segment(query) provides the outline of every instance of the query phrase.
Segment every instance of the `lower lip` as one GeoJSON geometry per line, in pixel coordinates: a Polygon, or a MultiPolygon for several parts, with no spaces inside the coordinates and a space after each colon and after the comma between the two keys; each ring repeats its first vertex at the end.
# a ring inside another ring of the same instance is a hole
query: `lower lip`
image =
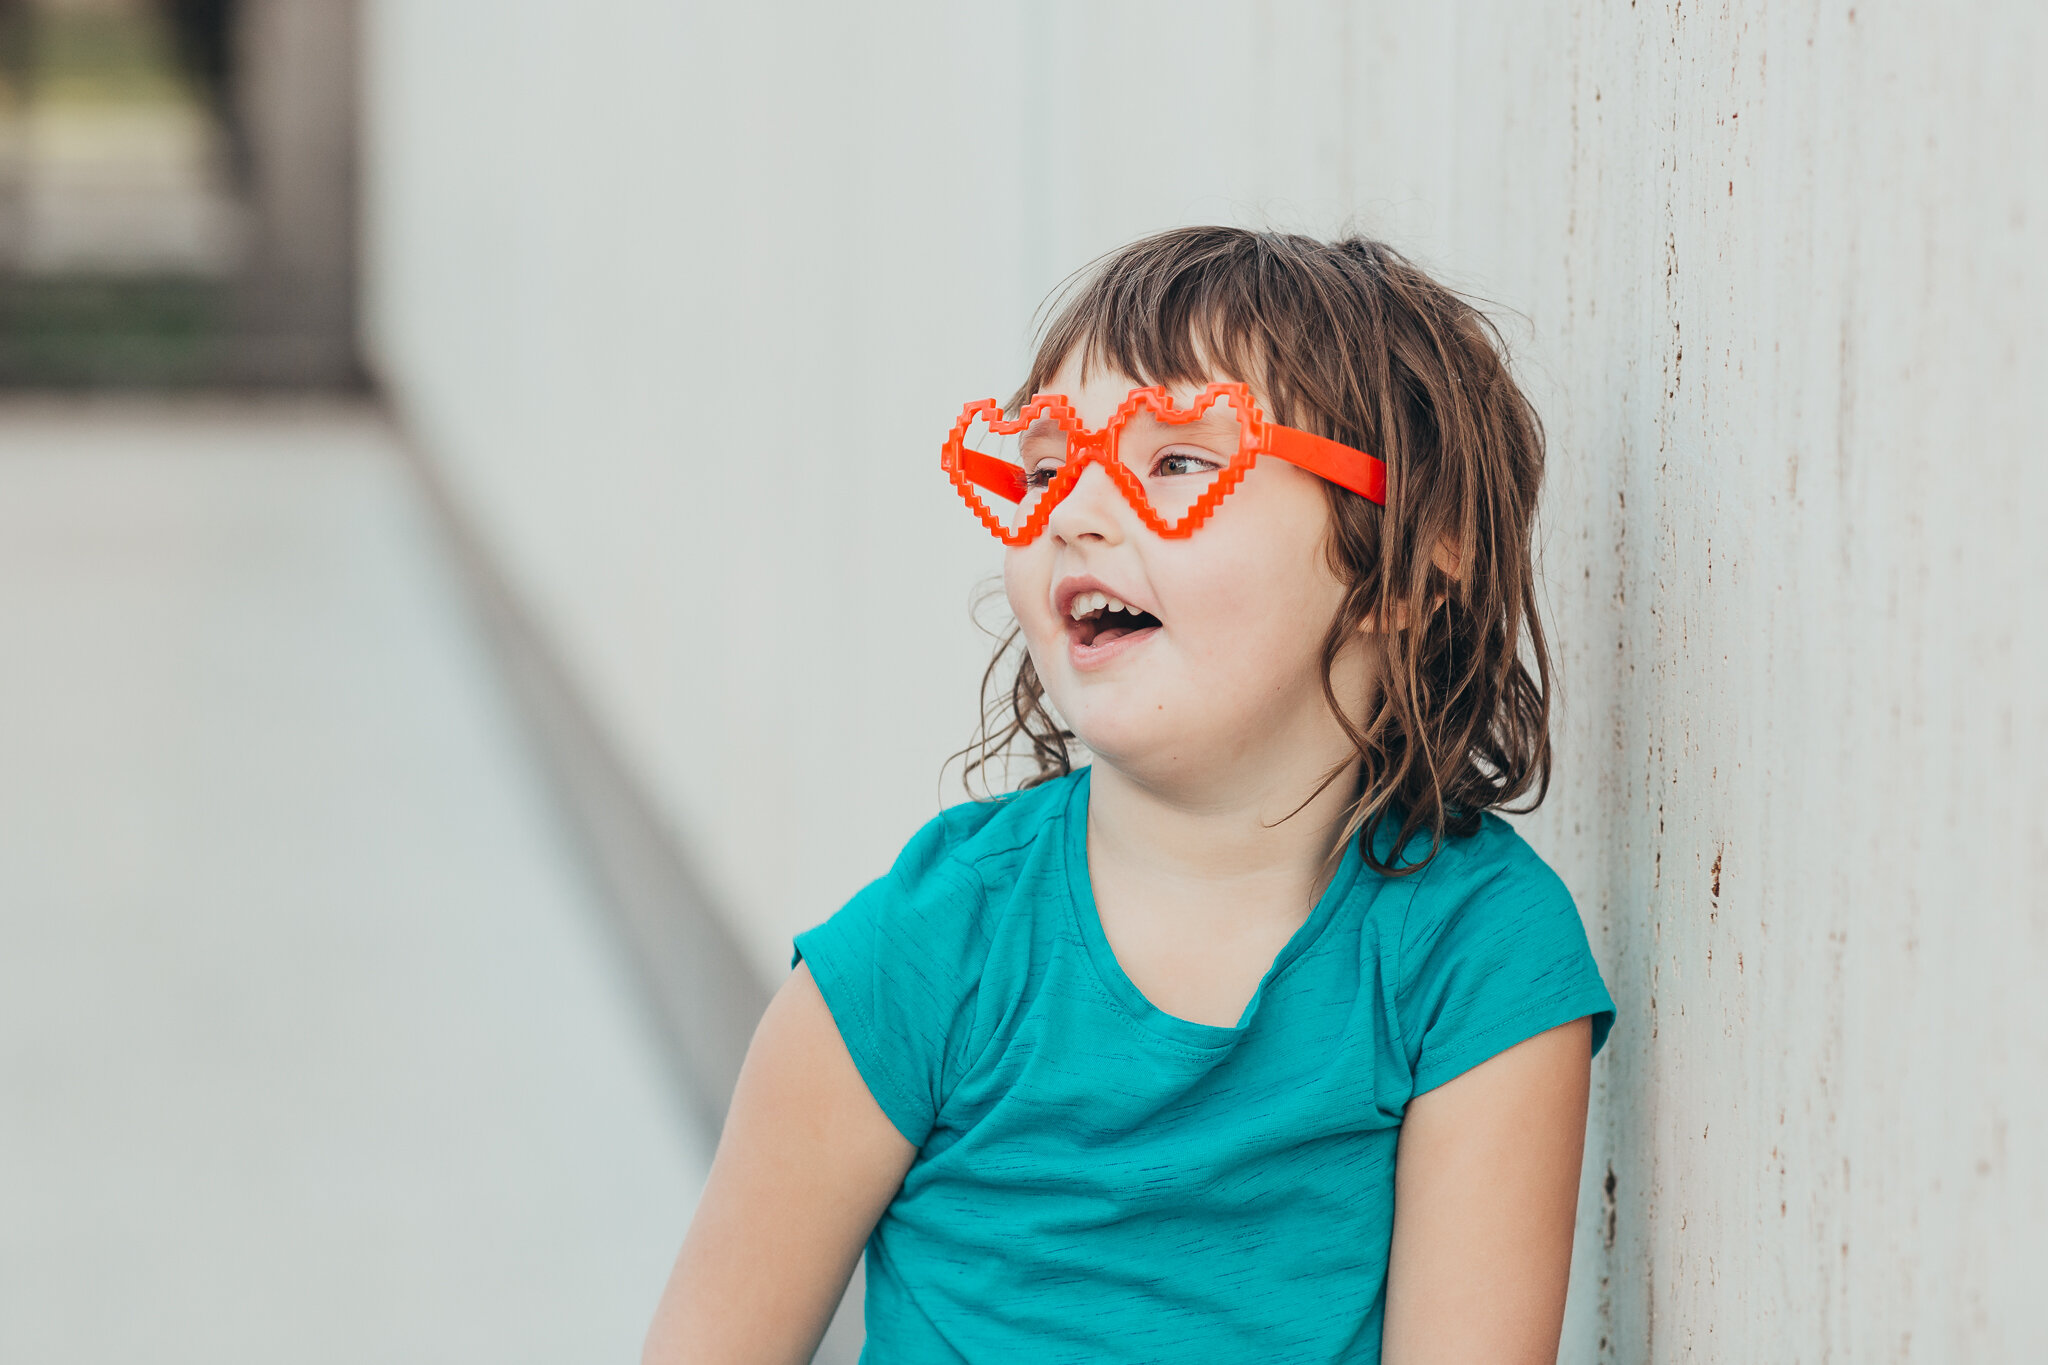
{"type": "Polygon", "coordinates": [[[1069,657],[1072,667],[1081,671],[1099,670],[1134,649],[1140,647],[1158,633],[1160,627],[1154,626],[1124,633],[1105,644],[1082,644],[1077,636],[1069,635],[1069,657]]]}

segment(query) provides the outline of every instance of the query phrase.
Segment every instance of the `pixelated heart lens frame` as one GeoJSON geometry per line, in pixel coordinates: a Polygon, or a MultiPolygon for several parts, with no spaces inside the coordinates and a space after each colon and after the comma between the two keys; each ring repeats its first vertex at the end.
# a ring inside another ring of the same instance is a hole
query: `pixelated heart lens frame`
{"type": "Polygon", "coordinates": [[[1133,504],[1149,509],[1151,524],[1173,528],[1185,521],[1204,495],[1221,484],[1243,447],[1249,419],[1232,393],[1221,392],[1163,421],[1155,407],[1139,403],[1112,425],[1114,434],[1085,432],[1044,395],[1027,405],[1013,421],[983,405],[971,414],[960,438],[961,465],[992,498],[981,498],[982,508],[1012,540],[1020,538],[1042,505],[1049,510],[1080,477],[1091,448],[1101,448],[1106,472],[1127,471],[1126,487],[1138,490],[1133,504]]]}
{"type": "Polygon", "coordinates": [[[1052,510],[1067,496],[1090,463],[1100,463],[1144,524],[1163,538],[1186,538],[1206,522],[1261,454],[1280,458],[1379,504],[1385,503],[1385,464],[1367,453],[1311,433],[1265,421],[1243,383],[1211,383],[1183,409],[1161,385],[1134,388],[1102,429],[1084,427],[1063,394],[1035,394],[1011,419],[993,398],[966,403],[942,450],[942,469],[979,521],[1006,546],[1028,545],[1042,533],[1052,510]]]}

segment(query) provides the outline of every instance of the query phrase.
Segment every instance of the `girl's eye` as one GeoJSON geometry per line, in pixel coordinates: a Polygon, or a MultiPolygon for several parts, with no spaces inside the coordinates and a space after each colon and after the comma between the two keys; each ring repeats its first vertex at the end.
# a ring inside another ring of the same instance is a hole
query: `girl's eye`
{"type": "Polygon", "coordinates": [[[1046,487],[1059,472],[1058,464],[1048,463],[1028,469],[1025,475],[1025,481],[1028,487],[1039,488],[1046,487]]]}
{"type": "Polygon", "coordinates": [[[1169,451],[1161,453],[1156,459],[1153,472],[1158,475],[1181,475],[1208,472],[1219,469],[1220,465],[1209,459],[1184,451],[1169,451]]]}

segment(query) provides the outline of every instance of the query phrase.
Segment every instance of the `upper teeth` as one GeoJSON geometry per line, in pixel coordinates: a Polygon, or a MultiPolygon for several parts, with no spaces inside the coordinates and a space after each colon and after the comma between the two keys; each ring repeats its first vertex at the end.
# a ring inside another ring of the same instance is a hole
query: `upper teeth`
{"type": "Polygon", "coordinates": [[[1097,591],[1085,591],[1078,594],[1071,600],[1069,609],[1071,617],[1077,620],[1093,612],[1101,610],[1139,614],[1138,609],[1128,606],[1120,600],[1097,591]]]}

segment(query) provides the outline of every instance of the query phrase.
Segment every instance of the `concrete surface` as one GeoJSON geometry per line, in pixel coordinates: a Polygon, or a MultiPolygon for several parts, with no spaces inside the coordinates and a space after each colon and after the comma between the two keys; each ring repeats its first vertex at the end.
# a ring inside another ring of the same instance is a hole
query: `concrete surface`
{"type": "Polygon", "coordinates": [[[557,1362],[632,1359],[708,1165],[709,1149],[671,1084],[632,975],[538,778],[383,424],[343,407],[0,406],[0,1359],[12,1365],[113,1362],[557,1362]]]}

